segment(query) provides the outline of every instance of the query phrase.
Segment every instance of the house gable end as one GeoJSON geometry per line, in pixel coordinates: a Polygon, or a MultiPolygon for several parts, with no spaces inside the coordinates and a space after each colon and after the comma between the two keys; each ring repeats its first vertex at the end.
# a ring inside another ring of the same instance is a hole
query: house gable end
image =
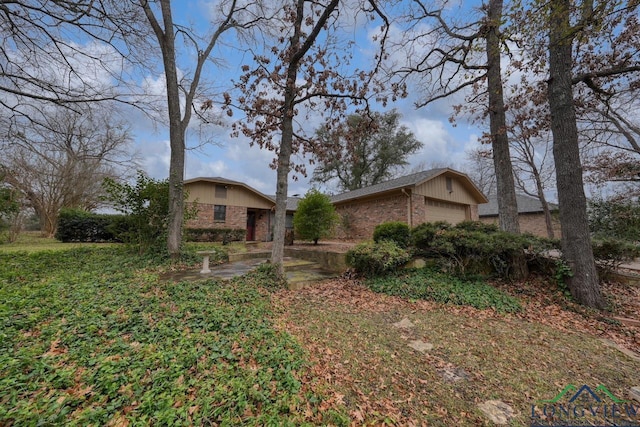
{"type": "Polygon", "coordinates": [[[216,205],[226,205],[243,207],[261,209],[271,209],[275,204],[272,199],[247,185],[239,182],[218,178],[197,178],[185,181],[185,188],[188,192],[188,201],[192,202],[196,200],[200,203],[216,205]],[[223,187],[225,191],[220,191],[223,187]]]}

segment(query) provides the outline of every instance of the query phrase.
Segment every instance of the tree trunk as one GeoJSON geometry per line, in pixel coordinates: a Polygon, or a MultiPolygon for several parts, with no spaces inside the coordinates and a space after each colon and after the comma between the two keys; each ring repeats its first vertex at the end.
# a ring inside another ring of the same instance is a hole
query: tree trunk
{"type": "Polygon", "coordinates": [[[39,206],[34,205],[34,209],[36,213],[39,218],[40,222],[41,235],[44,237],[50,238],[54,236],[56,231],[56,223],[55,218],[57,218],[57,215],[52,215],[52,212],[45,206],[39,206]]]}
{"type": "Polygon", "coordinates": [[[276,265],[280,274],[284,273],[283,265],[286,224],[286,210],[288,187],[288,176],[290,168],[290,158],[292,150],[293,125],[291,116],[283,121],[281,141],[278,156],[276,199],[276,207],[274,219],[274,231],[272,249],[271,262],[276,265]]]}
{"type": "Polygon", "coordinates": [[[274,222],[274,235],[271,262],[277,266],[280,275],[284,274],[283,262],[286,221],[286,206],[288,187],[288,176],[291,164],[290,159],[293,149],[293,121],[295,113],[297,76],[302,59],[314,43],[318,35],[337,6],[340,0],[331,0],[319,17],[311,33],[306,36],[302,28],[305,21],[305,0],[297,0],[296,7],[296,15],[294,23],[294,33],[290,39],[290,57],[286,64],[287,74],[284,93],[281,138],[278,155],[276,199],[276,208],[274,222]]]}
{"type": "Polygon", "coordinates": [[[273,264],[277,266],[278,271],[282,276],[284,273],[283,263],[286,226],[286,207],[288,194],[288,175],[290,171],[290,158],[292,153],[293,135],[293,124],[295,93],[295,87],[298,67],[297,63],[290,63],[285,91],[281,140],[278,155],[276,198],[276,208],[274,220],[274,231],[271,260],[273,264]]]}
{"type": "Polygon", "coordinates": [[[547,234],[548,238],[553,239],[555,236],[550,209],[544,193],[544,190],[540,173],[534,163],[532,161],[532,170],[534,178],[536,185],[537,196],[541,203],[544,215],[547,234]]]}
{"type": "Polygon", "coordinates": [[[501,59],[499,26],[502,18],[503,0],[490,0],[489,4],[488,17],[489,26],[486,38],[487,60],[487,79],[489,102],[489,110],[490,128],[493,156],[496,178],[500,228],[505,231],[515,233],[520,233],[514,178],[507,133],[506,116],[504,101],[500,59],[501,59]]]}
{"type": "Polygon", "coordinates": [[[183,124],[182,119],[175,51],[175,35],[170,0],[161,0],[160,4],[164,30],[160,27],[147,3],[143,6],[158,40],[162,53],[166,84],[169,122],[170,142],[169,195],[169,219],[167,233],[167,248],[169,255],[173,258],[177,258],[180,253],[184,215],[184,191],[183,187],[185,156],[185,130],[186,124],[183,124]]]}
{"type": "MultiPolygon", "coordinates": [[[[502,17],[503,0],[489,0],[488,27],[486,38],[487,60],[487,83],[488,87],[490,128],[494,165],[496,177],[499,220],[501,230],[518,234],[520,231],[514,178],[507,133],[506,118],[500,60],[501,56],[500,48],[501,44],[499,28],[502,17]]],[[[523,253],[521,257],[517,257],[513,261],[513,277],[517,279],[524,278],[528,275],[526,260],[523,253]]]]}
{"type": "Polygon", "coordinates": [[[549,66],[548,95],[551,114],[551,127],[553,135],[553,151],[556,168],[556,175],[562,236],[562,253],[573,274],[568,283],[571,294],[577,302],[590,307],[604,308],[604,301],[600,291],[597,273],[593,255],[588,224],[587,209],[579,150],[579,142],[572,88],[572,49],[573,39],[570,35],[570,0],[551,0],[550,5],[549,42],[549,66]]]}

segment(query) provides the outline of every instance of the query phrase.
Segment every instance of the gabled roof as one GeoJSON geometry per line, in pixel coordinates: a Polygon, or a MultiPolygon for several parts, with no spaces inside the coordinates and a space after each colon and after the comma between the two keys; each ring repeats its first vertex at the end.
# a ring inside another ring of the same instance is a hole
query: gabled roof
{"type": "Polygon", "coordinates": [[[439,168],[424,171],[404,176],[367,187],[332,196],[331,199],[334,204],[387,192],[408,187],[416,186],[444,174],[456,176],[462,178],[463,184],[468,191],[475,196],[479,203],[486,203],[487,199],[469,178],[466,174],[454,170],[449,168],[439,168]]]}
{"type": "MultiPolygon", "coordinates": [[[[298,204],[301,199],[302,198],[297,195],[295,196],[290,196],[287,198],[286,205],[286,210],[289,211],[296,211],[298,206],[298,204]]],[[[275,205],[276,199],[276,195],[268,195],[269,198],[273,200],[273,201],[275,205]]]]}
{"type": "MultiPolygon", "coordinates": [[[[539,199],[526,195],[520,194],[516,194],[516,198],[518,209],[518,213],[522,214],[525,213],[539,213],[543,212],[542,204],[539,199]]],[[[498,216],[498,204],[496,195],[489,195],[489,202],[478,206],[478,212],[480,217],[489,216],[498,216]]],[[[549,203],[550,210],[555,210],[558,208],[557,204],[549,203]]]]}
{"type": "Polygon", "coordinates": [[[235,186],[242,187],[271,202],[275,204],[275,198],[272,198],[266,195],[244,183],[239,181],[230,180],[225,178],[219,177],[199,177],[190,179],[184,181],[184,185],[199,182],[208,182],[218,184],[223,184],[229,186],[235,186]]]}

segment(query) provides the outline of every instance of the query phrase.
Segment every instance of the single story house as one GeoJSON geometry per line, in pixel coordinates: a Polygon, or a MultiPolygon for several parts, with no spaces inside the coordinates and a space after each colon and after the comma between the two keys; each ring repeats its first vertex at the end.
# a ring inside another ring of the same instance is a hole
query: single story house
{"type": "Polygon", "coordinates": [[[404,176],[371,186],[333,196],[331,199],[342,222],[336,237],[355,240],[370,239],[376,226],[384,222],[393,221],[406,222],[411,228],[425,222],[446,221],[454,224],[466,220],[478,220],[478,205],[488,201],[482,193],[466,174],[447,168],[438,168],[424,171],[404,176]]]}
{"type": "MultiPolygon", "coordinates": [[[[527,195],[517,194],[516,199],[518,208],[519,222],[521,232],[531,234],[542,237],[548,237],[547,229],[543,207],[539,199],[527,195]]],[[[488,204],[479,205],[479,217],[481,222],[499,224],[497,195],[490,195],[488,204]]],[[[561,236],[560,222],[557,214],[558,206],[552,203],[548,203],[552,214],[551,219],[553,232],[556,239],[561,236]]]]}
{"type": "MultiPolygon", "coordinates": [[[[375,227],[383,222],[394,221],[404,222],[413,227],[425,222],[446,221],[454,224],[466,220],[478,220],[478,205],[489,202],[467,175],[449,168],[439,168],[420,172],[393,179],[379,184],[332,196],[331,199],[342,221],[336,232],[336,238],[359,240],[371,238],[375,227]]],[[[188,222],[187,226],[202,228],[247,228],[247,240],[270,240],[276,198],[267,196],[245,184],[220,178],[196,178],[185,181],[185,188],[189,194],[189,201],[197,201],[199,211],[197,218],[188,222]]],[[[291,227],[291,218],[297,207],[298,198],[289,198],[287,205],[288,218],[286,226],[291,227]]]]}
{"type": "Polygon", "coordinates": [[[271,213],[275,205],[274,200],[242,182],[234,181],[218,177],[205,178],[201,177],[184,181],[184,187],[188,195],[188,202],[195,202],[198,210],[196,218],[188,221],[186,225],[192,228],[213,228],[246,229],[246,241],[252,241],[256,240],[263,241],[270,240],[271,218],[271,213]]]}

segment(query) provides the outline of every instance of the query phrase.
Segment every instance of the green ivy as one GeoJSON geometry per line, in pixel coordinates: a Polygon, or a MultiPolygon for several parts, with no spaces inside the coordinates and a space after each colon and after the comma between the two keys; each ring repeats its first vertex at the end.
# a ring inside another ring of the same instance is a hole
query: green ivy
{"type": "Polygon", "coordinates": [[[433,269],[426,268],[405,271],[384,277],[371,278],[367,280],[367,286],[376,292],[413,299],[423,299],[447,304],[462,305],[468,305],[480,309],[492,308],[499,312],[517,312],[522,309],[518,300],[484,282],[467,280],[448,275],[433,269]]]}
{"type": "Polygon", "coordinates": [[[571,294],[568,285],[567,280],[572,277],[573,277],[573,273],[570,267],[564,259],[558,259],[555,263],[555,268],[554,277],[555,281],[559,288],[563,293],[566,297],[571,298],[571,294]]]}
{"type": "MultiPolygon", "coordinates": [[[[148,257],[133,256],[122,247],[111,247],[47,252],[0,254],[0,425],[105,425],[119,419],[133,425],[303,425],[306,421],[307,400],[301,389],[300,376],[306,359],[302,348],[287,334],[274,327],[269,293],[264,290],[274,278],[265,270],[225,283],[209,280],[174,283],[159,282],[158,276],[164,261],[148,257]]],[[[322,399],[319,395],[310,408],[315,412],[322,399]]]]}

